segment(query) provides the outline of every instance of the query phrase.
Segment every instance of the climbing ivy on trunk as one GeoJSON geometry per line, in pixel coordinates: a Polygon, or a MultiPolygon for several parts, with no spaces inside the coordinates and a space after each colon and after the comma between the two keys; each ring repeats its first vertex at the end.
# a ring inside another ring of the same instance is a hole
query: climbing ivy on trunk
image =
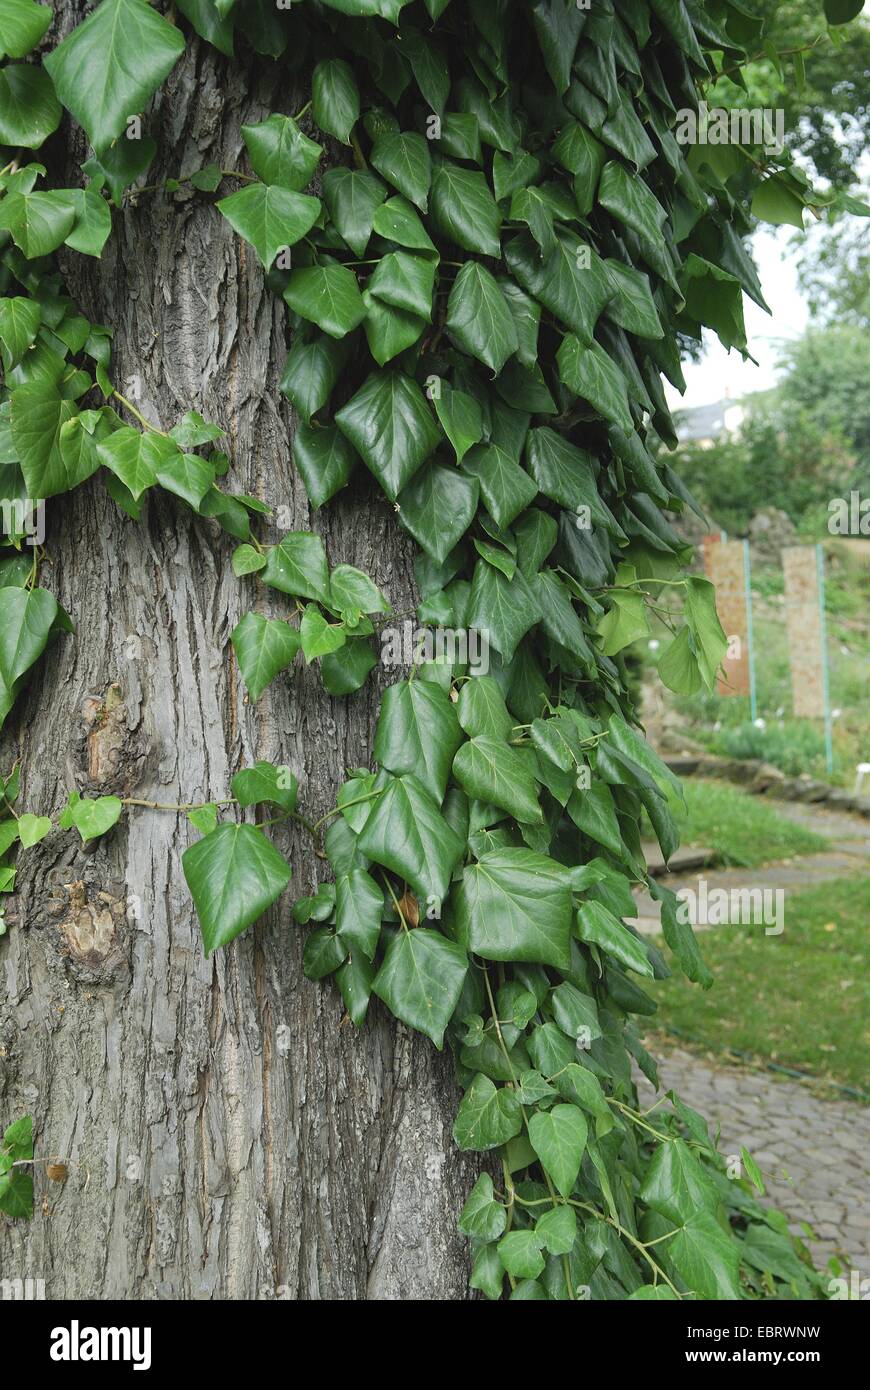
{"type": "MultiPolygon", "coordinates": [[[[667,860],[679,842],[668,804],[678,785],[642,737],[620,654],[647,631],[652,606],[673,630],[658,671],[676,692],[712,688],[726,645],[709,582],[682,572],[690,553],[668,519],[696,504],[666,459],[677,441],[661,378],[683,388],[678,342],[711,328],[727,347],[747,351],[741,297],[764,300],[741,238],[750,230],[749,204],[773,222],[825,205],[783,152],[677,142],[677,113],[697,110],[707,84],[760,40],[760,25],[734,0],[595,0],[305,0],[273,10],[248,0],[180,0],[178,24],[141,0],[105,0],[58,44],[51,44],[52,10],[29,0],[0,0],[0,141],[9,148],[0,177],[0,463],[6,544],[0,552],[0,721],[50,642],[72,640],[73,620],[40,584],[42,554],[28,527],[32,501],[60,495],[96,476],[132,519],[158,487],[236,541],[229,564],[252,597],[262,583],[288,596],[284,619],[247,613],[230,637],[250,700],[292,673],[301,652],[336,697],[361,688],[400,618],[366,573],[331,557],[313,529],[264,546],[256,532],[262,501],[235,493],[220,431],[191,406],[178,421],[150,421],[112,384],[111,327],[89,323],[66,293],[53,258],[60,247],[98,258],[122,203],[194,190],[251,246],[287,312],[288,352],[281,388],[298,413],[293,455],[314,513],[367,469],[418,546],[419,625],[452,636],[448,649],[420,641],[409,674],[386,690],[369,767],[352,770],[328,816],[314,824],[300,808],[294,770],[258,762],[204,805],[185,806],[195,838],[183,862],[206,953],[227,945],[285,893],[291,870],[267,834],[270,822],[292,818],[310,835],[325,872],[316,894],[294,903],[311,980],[334,975],[353,1024],[363,1027],[372,996],[453,1056],[462,1096],[453,1132],[459,1148],[489,1155],[460,1219],[472,1245],[472,1286],[490,1298],[695,1299],[814,1296],[822,1282],[780,1215],[757,1205],[761,1176],[748,1154],[726,1168],[702,1118],[670,1093],[650,1112],[639,1111],[632,1066],[658,1081],[636,1024],[656,1011],[648,988],[674,966],[703,988],[712,981],[674,895],[648,878],[640,838],[646,816],[667,860]],[[147,102],[172,70],[190,29],[232,59],[236,42],[311,79],[308,106],[241,127],[249,167],[181,169],[161,186],[146,184],[158,132],[147,134],[147,102]],[[65,108],[91,142],[80,188],[57,188],[31,156],[57,129],[65,108]],[[631,927],[635,883],[660,899],[668,957],[631,927]]],[[[0,783],[0,892],[14,890],[13,857],[49,833],[52,807],[20,809],[18,768],[0,783]]],[[[87,843],[147,803],[72,795],[55,822],[87,843]]],[[[855,6],[828,6],[830,21],[851,19],[855,6]]]]}

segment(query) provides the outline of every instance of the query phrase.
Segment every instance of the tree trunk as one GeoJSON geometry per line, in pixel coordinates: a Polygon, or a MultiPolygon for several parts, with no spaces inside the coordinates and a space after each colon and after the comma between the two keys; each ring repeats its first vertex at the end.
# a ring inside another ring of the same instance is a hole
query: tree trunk
{"type": "MultiPolygon", "coordinates": [[[[361,1034],[345,1018],[337,990],[305,981],[290,900],[313,887],[320,867],[304,831],[276,831],[278,845],[293,859],[294,883],[264,923],[206,961],[179,859],[195,834],[184,815],[132,809],[91,854],[60,830],[22,857],[12,927],[0,947],[4,994],[0,1008],[0,1119],[33,1112],[37,1158],[55,1156],[70,1168],[65,1185],[53,1184],[37,1166],[34,1222],[0,1221],[2,1276],[44,1278],[49,1298],[464,1298],[469,1258],[455,1221],[475,1171],[455,1154],[450,1132],[456,1098],[449,1062],[374,1006],[361,1034]]],[[[42,577],[77,624],[49,653],[7,724],[2,765],[23,761],[21,809],[55,814],[73,789],[174,803],[225,798],[233,772],[260,757],[290,766],[300,778],[300,806],[316,817],[330,808],[347,767],[368,763],[379,692],[373,685],[347,701],[333,701],[301,661],[251,708],[234,663],[228,635],[243,612],[287,613],[287,600],[230,571],[231,540],[164,494],[151,496],[140,523],[127,519],[94,480],[49,507],[48,556],[42,577]]],[[[203,195],[145,194],[119,212],[102,262],[70,255],[65,267],[70,292],[90,319],[115,328],[113,380],[148,418],[166,430],[190,407],[224,427],[232,468],[227,486],[285,508],[281,529],[319,529],[332,563],[347,561],[371,572],[399,612],[412,604],[411,548],[397,530],[391,508],[363,483],[313,518],[291,462],[292,415],[276,389],[287,346],[285,310],[265,286],[259,261],[203,195]]],[[[160,142],[149,183],[215,162],[224,168],[242,167],[241,122],[293,109],[293,92],[268,77],[269,60],[224,59],[194,38],[143,124],[160,142]]],[[[81,137],[66,127],[67,180],[76,183],[81,137]]],[[[81,18],[82,5],[67,4],[53,30],[55,42],[81,18]]]]}

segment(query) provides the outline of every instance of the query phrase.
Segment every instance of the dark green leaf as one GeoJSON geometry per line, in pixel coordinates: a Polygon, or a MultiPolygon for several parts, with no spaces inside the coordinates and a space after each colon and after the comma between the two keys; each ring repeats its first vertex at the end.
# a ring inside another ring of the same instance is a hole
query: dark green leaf
{"type": "Polygon", "coordinates": [[[535,961],[565,969],[570,960],[571,892],[565,883],[561,866],[544,856],[527,849],[489,850],[477,863],[465,869],[456,902],[456,925],[459,938],[468,950],[488,959],[535,961]]]}
{"type": "Polygon", "coordinates": [[[318,199],[275,185],[257,183],[248,185],[218,202],[217,207],[233,228],[253,246],[265,267],[269,269],[280,251],[293,246],[306,235],[320,215],[320,204],[318,199]]]}
{"type": "Polygon", "coordinates": [[[484,174],[443,160],[436,168],[432,178],[432,220],[439,234],[471,252],[499,257],[501,253],[500,233],[501,215],[484,174]]]}
{"type": "MultiPolygon", "coordinates": [[[[265,184],[274,184],[293,191],[300,191],[308,185],[319,163],[322,147],[305,135],[291,117],[275,113],[259,124],[242,124],[241,131],[254,171],[265,184]]],[[[329,207],[329,200],[326,194],[327,174],[324,178],[324,196],[329,207]]]]}
{"type": "Polygon", "coordinates": [[[383,183],[368,171],[339,168],[330,170],[323,176],[323,198],[332,220],[341,236],[358,258],[364,256],[372,231],[376,211],[386,198],[387,191],[383,183]]]}
{"type": "Polygon", "coordinates": [[[430,1037],[440,1051],[443,1046],[444,1031],[457,1005],[468,967],[465,951],[434,929],[400,930],[390,943],[372,989],[401,1021],[430,1037]]]}
{"type": "Polygon", "coordinates": [[[421,390],[411,378],[397,371],[385,371],[372,374],[352,399],[336,415],[336,422],[378,480],[389,498],[394,500],[440,442],[438,429],[421,390]]]}
{"type": "Polygon", "coordinates": [[[184,36],[143,0],[105,0],[43,60],[60,100],[84,128],[98,153],[123,133],[129,117],[143,111],[158,86],[163,82],[184,50],[184,36]]]}
{"type": "Polygon", "coordinates": [[[269,619],[259,614],[249,613],[234,628],[231,640],[250,699],[256,701],[278,673],[292,665],[300,646],[300,635],[283,620],[269,619]]]}
{"type": "Polygon", "coordinates": [[[379,135],[375,142],[371,154],[371,163],[374,168],[417,207],[425,213],[428,208],[428,197],[432,176],[431,157],[427,142],[423,136],[412,132],[379,135]]]}
{"type": "Polygon", "coordinates": [[[419,471],[403,489],[398,498],[399,516],[402,524],[436,562],[442,564],[471,524],[476,511],[479,490],[476,480],[432,462],[419,471]]]}
{"type": "Polygon", "coordinates": [[[481,361],[497,375],[519,345],[513,317],[498,283],[488,270],[477,262],[468,261],[458,274],[449,298],[446,323],[449,334],[460,349],[481,361]]]}
{"type": "Polygon", "coordinates": [[[215,948],[227,944],[273,904],[289,882],[291,870],[279,853],[260,831],[251,826],[226,823],[187,849],[182,856],[182,867],[198,913],[206,954],[210,955],[215,948]]]}
{"type": "Polygon", "coordinates": [[[516,1093],[503,1087],[498,1087],[486,1076],[477,1073],[473,1079],[460,1104],[453,1130],[454,1139],[461,1150],[484,1151],[499,1147],[521,1132],[523,1122],[520,1103],[516,1093]]]}
{"type": "Polygon", "coordinates": [[[453,872],[464,852],[463,844],[421,782],[413,775],[391,778],[384,792],[376,800],[360,835],[359,848],[366,856],[404,878],[411,886],[422,904],[433,898],[437,904],[445,898],[453,872]]]}
{"type": "Polygon", "coordinates": [[[328,604],[330,595],[328,565],[325,551],[320,537],[308,532],[292,532],[287,534],[281,542],[268,550],[266,567],[261,574],[265,582],[284,593],[314,599],[328,604]]]}
{"type": "Polygon", "coordinates": [[[60,123],[62,112],[49,76],[39,67],[32,64],[8,64],[0,70],[0,144],[13,147],[20,146],[31,149],[39,148],[60,123]]]}
{"type": "Polygon", "coordinates": [[[384,695],[372,754],[379,764],[395,774],[413,773],[439,805],[443,800],[454,756],[463,738],[453,702],[433,683],[413,679],[390,686],[384,695]]]}
{"type": "Polygon", "coordinates": [[[354,273],[345,266],[334,265],[305,267],[292,272],[284,292],[284,298],[289,307],[306,319],[315,323],[325,332],[335,339],[343,338],[363,321],[366,310],[354,273]]]}

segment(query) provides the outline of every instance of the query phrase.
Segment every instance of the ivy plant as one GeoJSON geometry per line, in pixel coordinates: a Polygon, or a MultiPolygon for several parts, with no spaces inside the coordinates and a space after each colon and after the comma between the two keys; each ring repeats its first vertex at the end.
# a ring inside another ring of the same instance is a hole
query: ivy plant
{"type": "MultiPolygon", "coordinates": [[[[233,537],[232,568],[249,595],[264,583],[287,597],[286,614],[267,618],[252,605],[230,639],[250,700],[303,656],[337,697],[360,688],[375,663],[375,626],[392,608],[370,577],[328,555],[314,529],[264,544],[256,530],[263,503],[234,492],[219,429],[191,407],[179,421],[148,421],[111,381],[111,327],[90,323],[66,293],[52,256],[60,248],[99,257],[127,191],[143,190],[156,141],[127,138],[127,126],[173,69],[190,30],[231,58],[236,33],[270,64],[304,52],[311,100],[241,128],[247,167],[184,169],[149,194],[171,199],[181,186],[215,202],[230,230],[251,244],[286,311],[288,351],[280,388],[297,413],[294,459],[315,513],[367,470],[418,547],[419,621],[481,636],[489,669],[465,659],[420,660],[384,696],[370,765],[351,770],[328,815],[315,824],[299,808],[294,772],[265,763],[238,772],[222,801],[186,806],[193,836],[182,862],[208,953],[226,946],[282,898],[291,874],[267,827],[289,819],[309,835],[324,871],[316,891],[293,905],[311,980],[334,976],[353,1024],[362,1028],[373,998],[456,1060],[458,1148],[486,1156],[459,1223],[471,1242],[472,1287],[491,1299],[721,1299],[818,1295],[822,1282],[779,1214],[757,1204],[758,1169],[747,1154],[742,1177],[725,1168],[703,1118],[672,1093],[641,1113],[632,1068],[659,1079],[639,1034],[655,1007],[653,985],[674,967],[703,988],[712,980],[673,894],[647,876],[640,827],[648,819],[667,861],[679,842],[669,807],[675,779],[642,737],[621,655],[659,613],[673,631],[658,672],[680,694],[713,687],[726,645],[709,582],[683,572],[690,553],[671,521],[695,502],[667,460],[677,440],[661,377],[683,389],[678,343],[709,331],[746,354],[743,294],[764,303],[743,239],[757,218],[788,224],[835,201],[814,191],[785,151],[677,143],[676,112],[697,107],[707,85],[763,40],[760,23],[736,0],[596,0],[303,0],[277,12],[244,0],[180,0],[177,24],[141,0],[105,0],[55,48],[45,48],[52,11],[29,0],[0,0],[0,142],[8,147],[0,177],[0,476],[9,499],[56,497],[97,477],[132,519],[158,487],[233,537]],[[54,188],[33,158],[66,109],[91,143],[79,188],[54,188]],[[667,957],[631,925],[639,882],[660,900],[667,957]]],[[[35,662],[73,623],[39,582],[41,550],[26,551],[18,515],[0,555],[0,719],[7,717],[35,662]]],[[[72,796],[58,816],[19,808],[19,768],[1,786],[0,892],[14,887],[13,853],[29,853],[50,832],[97,839],[143,802],[72,796]]],[[[824,4],[830,24],[848,22],[859,6],[824,4]]]]}

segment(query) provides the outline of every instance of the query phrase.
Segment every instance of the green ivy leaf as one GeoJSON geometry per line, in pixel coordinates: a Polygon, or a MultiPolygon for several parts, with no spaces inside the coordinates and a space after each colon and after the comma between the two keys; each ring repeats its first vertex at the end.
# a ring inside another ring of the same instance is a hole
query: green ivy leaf
{"type": "Polygon", "coordinates": [[[598,202],[619,221],[653,244],[661,243],[663,227],[667,220],[667,214],[643,180],[619,163],[611,160],[604,168],[601,175],[598,192],[598,202]]]}
{"type": "Polygon", "coordinates": [[[506,450],[493,443],[489,445],[478,445],[467,454],[462,465],[463,471],[478,480],[482,496],[489,511],[499,527],[507,528],[512,522],[537,496],[538,486],[506,450]]]}
{"type": "Polygon", "coordinates": [[[262,577],[267,584],[283,593],[313,599],[328,605],[330,601],[329,574],[327,558],[323,543],[319,536],[309,532],[289,532],[279,543],[268,550],[262,577]]]}
{"type": "Polygon", "coordinates": [[[511,848],[489,851],[482,855],[477,863],[465,869],[455,904],[457,937],[468,950],[486,959],[534,961],[566,969],[570,961],[571,891],[566,885],[562,868],[553,860],[527,849],[511,848]]]}
{"type": "Polygon", "coordinates": [[[454,755],[462,739],[454,705],[445,693],[432,683],[413,679],[391,685],[384,694],[373,749],[373,756],[381,766],[395,774],[414,773],[429,793],[439,804],[443,801],[454,755]]]}
{"type": "Polygon", "coordinates": [[[312,97],[314,118],[319,127],[345,144],[350,144],[350,134],[360,115],[360,95],[354,75],[348,63],[341,59],[328,59],[317,64],[312,75],[312,97]]]}
{"type": "Polygon", "coordinates": [[[603,416],[628,432],[632,431],[633,425],[624,376],[619,368],[596,341],[584,347],[575,335],[569,334],[564,339],[557,353],[557,360],[560,378],[569,389],[589,402],[603,416]]]}
{"type": "Polygon", "coordinates": [[[2,587],[0,591],[0,679],[10,692],[18,681],[40,657],[51,637],[60,625],[71,626],[69,619],[52,594],[40,588],[30,590],[14,587],[2,587]]]}
{"type": "Polygon", "coordinates": [[[542,1240],[535,1231],[528,1230],[510,1231],[500,1240],[497,1247],[500,1260],[507,1273],[518,1279],[534,1279],[544,1270],[545,1260],[542,1251],[542,1240]]]}
{"type": "Polygon", "coordinates": [[[349,1015],[355,1027],[361,1028],[365,1020],[371,995],[374,976],[374,969],[370,962],[359,952],[355,952],[336,970],[336,980],[349,1015]]]}
{"type": "Polygon", "coordinates": [[[166,468],[180,452],[175,441],[153,431],[145,432],[132,427],[124,426],[111,434],[97,446],[98,460],[117,477],[137,500],[149,488],[156,484],[158,470],[166,468]]]}
{"type": "Polygon", "coordinates": [[[582,903],[577,913],[578,935],[582,941],[595,944],[629,968],[649,978],[653,978],[653,969],[644,946],[604,905],[594,901],[582,903]]]}
{"type": "Polygon", "coordinates": [[[307,234],[319,217],[321,205],[318,199],[280,186],[255,182],[218,201],[217,207],[236,232],[253,246],[264,266],[269,269],[280,251],[293,246],[307,234]]]}
{"type": "Polygon", "coordinates": [[[79,832],[83,843],[102,836],[117,823],[123,808],[121,800],[114,796],[103,796],[97,799],[81,798],[78,793],[73,793],[58,822],[61,829],[68,829],[74,826],[79,832]]]}
{"type": "Polygon", "coordinates": [[[396,251],[387,254],[380,260],[369,282],[368,290],[380,300],[426,321],[430,321],[434,289],[436,265],[431,258],[409,254],[404,251],[396,251]]]}
{"type": "Polygon", "coordinates": [[[475,515],[479,492],[477,481],[433,462],[420,470],[403,489],[398,498],[400,522],[436,562],[442,564],[469,527],[475,515]]]}
{"type": "Polygon", "coordinates": [[[468,261],[456,277],[448,302],[446,326],[452,340],[463,351],[483,362],[497,375],[505,363],[517,350],[519,343],[513,317],[499,284],[489,271],[477,262],[468,261]]]}
{"type": "Polygon", "coordinates": [[[471,396],[461,391],[453,389],[449,384],[440,380],[432,396],[438,418],[455,452],[457,463],[461,463],[468,450],[482,439],[484,434],[484,421],[479,403],[471,396]]]}
{"type": "Polygon", "coordinates": [[[381,591],[364,572],[350,565],[340,564],[331,572],[330,583],[331,607],[341,612],[352,610],[367,614],[390,612],[390,606],[381,591]]]}
{"type": "Polygon", "coordinates": [[[591,246],[565,227],[556,228],[556,248],[542,259],[538,245],[530,235],[523,233],[511,240],[506,247],[505,256],[508,266],[523,289],[546,308],[584,343],[590,342],[600,314],[615,292],[603,263],[591,246]]]}
{"type": "Polygon", "coordinates": [[[233,552],[232,561],[233,574],[239,577],[262,570],[266,563],[266,557],[249,544],[242,544],[233,552]]]}
{"type": "Polygon", "coordinates": [[[362,387],[336,415],[336,422],[380,483],[385,493],[393,501],[438,445],[440,435],[435,420],[427,406],[422,391],[411,378],[398,371],[372,373],[362,387]]]}
{"type": "Polygon", "coordinates": [[[506,740],[512,731],[514,721],[508,710],[500,687],[493,677],[484,675],[467,680],[462,687],[456,709],[459,723],[470,739],[481,735],[498,742],[506,740]]]}
{"type": "Polygon", "coordinates": [[[773,176],[756,185],[752,196],[751,207],[752,214],[760,220],[775,225],[790,225],[804,230],[804,202],[779,176],[773,176]]]}
{"type": "Polygon", "coordinates": [[[252,767],[240,770],[231,780],[231,791],[241,807],[269,803],[276,805],[288,814],[295,810],[298,793],[298,780],[288,768],[276,766],[265,761],[258,761],[252,767]]]}
{"type": "Polygon", "coordinates": [[[432,221],[438,233],[466,250],[474,253],[501,257],[500,231],[501,227],[501,214],[484,174],[443,160],[435,169],[432,179],[432,221]]]}
{"type": "Polygon", "coordinates": [[[536,598],[520,571],[510,580],[485,561],[480,559],[475,569],[470,598],[468,621],[470,625],[478,629],[501,655],[506,663],[510,663],[523,636],[542,616],[536,598]]]}
{"type": "Polygon", "coordinates": [[[708,579],[690,575],[686,580],[685,601],[685,622],[692,635],[694,651],[702,678],[710,691],[714,689],[718,671],[726,654],[728,642],[717,613],[715,587],[708,579]]]}
{"type": "Polygon", "coordinates": [[[363,321],[366,311],[356,278],[352,271],[339,264],[301,268],[292,272],[284,292],[284,298],[289,307],[302,317],[315,323],[325,332],[335,338],[343,338],[363,321]]]}
{"type": "Polygon", "coordinates": [[[293,444],[294,462],[303,480],[312,507],[319,508],[346,485],[353,471],[357,456],[352,446],[335,426],[314,428],[302,423],[297,426],[293,444]]]}
{"type": "Polygon", "coordinates": [[[530,1142],[557,1189],[563,1197],[569,1197],[577,1179],[588,1136],[588,1126],[582,1113],[574,1105],[557,1105],[547,1112],[538,1112],[530,1117],[528,1127],[530,1142]]]}
{"type": "Polygon", "coordinates": [[[611,606],[598,622],[598,633],[602,639],[601,650],[606,656],[614,655],[638,639],[649,635],[650,631],[646,610],[645,597],[642,592],[630,593],[614,591],[607,596],[611,606]]]}
{"type": "Polygon", "coordinates": [[[515,1092],[502,1087],[498,1087],[485,1075],[478,1073],[473,1078],[462,1099],[453,1128],[454,1139],[461,1150],[482,1152],[501,1146],[520,1132],[523,1124],[520,1102],[515,1092]]]}
{"type": "Polygon", "coordinates": [[[535,823],[543,820],[534,778],[525,759],[505,742],[485,735],[480,735],[465,742],[459,749],[453,763],[453,774],[468,795],[482,802],[493,804],[506,810],[520,822],[535,823]]]}
{"type": "Polygon", "coordinates": [[[565,1205],[552,1208],[539,1217],[535,1227],[535,1234],[544,1244],[549,1253],[556,1256],[570,1254],[577,1238],[577,1220],[575,1212],[571,1207],[565,1205]]]}
{"type": "Polygon", "coordinates": [[[724,1230],[714,1215],[702,1210],[691,1215],[666,1245],[668,1260],[690,1290],[703,1299],[716,1300],[735,1300],[741,1297],[739,1274],[739,1245],[731,1233],[724,1230]]]}
{"type": "Polygon", "coordinates": [[[360,851],[370,859],[399,875],[409,884],[422,904],[432,898],[439,904],[446,896],[452,875],[464,852],[464,843],[443,815],[438,806],[417,777],[407,774],[389,780],[383,793],[377,798],[361,832],[359,842],[360,851]]]}
{"type": "Polygon", "coordinates": [[[444,1031],[457,1005],[468,968],[466,953],[461,947],[431,928],[398,931],[387,949],[383,963],[373,983],[372,990],[401,1021],[430,1037],[439,1051],[443,1048],[444,1031]]]}
{"type": "MultiPolygon", "coordinates": [[[[166,490],[180,497],[198,511],[215,484],[215,468],[213,464],[197,455],[175,452],[158,461],[158,465],[155,470],[157,483],[166,490]]],[[[75,421],[62,428],[62,446],[64,431],[72,427],[75,421]]]]}
{"type": "Polygon", "coordinates": [[[367,290],[362,297],[367,311],[364,326],[370,351],[377,364],[382,367],[419,341],[426,328],[426,320],[408,312],[386,304],[367,290]]]}
{"type": "Polygon", "coordinates": [[[255,702],[278,673],[292,665],[300,646],[300,635],[283,620],[269,619],[259,614],[249,613],[242,618],[231,633],[231,640],[250,699],[255,702]]]}
{"type": "Polygon", "coordinates": [[[432,164],[428,144],[424,137],[414,132],[400,132],[380,135],[375,141],[370,156],[372,166],[394,187],[423,212],[428,211],[428,198],[432,177],[432,164]]]}
{"type": "Polygon", "coordinates": [[[124,132],[128,117],[143,111],[184,50],[184,36],[143,0],[105,0],[43,60],[60,100],[85,129],[95,150],[99,153],[124,132]]]}
{"type": "Polygon", "coordinates": [[[226,823],[187,849],[182,856],[182,867],[199,917],[202,936],[207,957],[218,947],[226,945],[261,916],[280,896],[292,876],[290,867],[262,832],[249,825],[226,823]]]}
{"type": "Polygon", "coordinates": [[[702,686],[702,677],[697,658],[692,646],[691,637],[688,627],[684,627],[678,632],[677,636],[664,651],[658,663],[658,675],[662,682],[675,693],[686,695],[695,694],[702,686]]]}
{"type": "Polygon", "coordinates": [[[599,496],[593,462],[590,456],[555,431],[545,427],[530,431],[527,442],[526,457],[529,472],[543,495],[571,511],[579,513],[581,508],[588,506],[591,520],[618,540],[627,540],[625,534],[599,496]]]}
{"type": "Polygon", "coordinates": [[[615,285],[616,294],[605,310],[607,317],[627,331],[644,338],[657,339],[663,337],[664,331],[653,299],[648,276],[633,267],[609,258],[605,263],[608,273],[615,285]]]}
{"type": "Polygon", "coordinates": [[[582,9],[561,0],[534,0],[531,9],[538,40],[547,70],[558,93],[563,94],[570,84],[572,67],[579,37],[587,18],[582,9]]]}
{"type": "Polygon", "coordinates": [[[317,658],[333,653],[343,646],[347,639],[347,631],[344,625],[330,623],[319,608],[314,604],[309,603],[306,607],[301,620],[300,631],[302,650],[307,662],[311,662],[317,658]]]}
{"type": "Polygon", "coordinates": [[[27,259],[35,259],[49,254],[60,246],[72,229],[75,219],[75,212],[62,192],[37,192],[26,193],[10,192],[0,202],[0,228],[9,231],[15,243],[27,259]]]}
{"type": "Polygon", "coordinates": [[[28,54],[39,42],[51,24],[53,13],[50,6],[35,3],[31,0],[0,0],[0,57],[22,58],[28,54]]]}
{"type": "Polygon", "coordinates": [[[374,215],[373,230],[380,236],[401,246],[409,249],[437,255],[436,249],[412,205],[402,197],[394,196],[378,207],[374,215]]]}
{"type": "Polygon", "coordinates": [[[39,817],[30,813],[25,813],[20,816],[17,824],[18,828],[18,835],[23,848],[29,848],[42,840],[51,831],[52,823],[50,817],[39,817]]]}
{"type": "Polygon", "coordinates": [[[386,198],[387,191],[382,181],[367,171],[339,168],[330,170],[323,176],[323,198],[331,219],[341,236],[357,257],[364,257],[372,232],[376,211],[386,198]]]}
{"type": "Polygon", "coordinates": [[[489,1173],[482,1173],[478,1179],[464,1206],[459,1219],[459,1228],[470,1237],[486,1241],[496,1240],[504,1231],[507,1217],[504,1205],[495,1200],[493,1181],[489,1173]]]}
{"type": "Polygon", "coordinates": [[[350,637],[339,650],[324,655],[321,661],[321,679],[324,687],[329,694],[338,697],[350,694],[361,688],[378,661],[369,639],[362,637],[350,637]]]}
{"type": "Polygon", "coordinates": [[[716,1186],[691,1148],[681,1138],[662,1143],[657,1147],[647,1168],[639,1194],[642,1201],[678,1225],[688,1221],[697,1211],[715,1213],[719,1205],[719,1196],[716,1186]]]}
{"type": "Polygon", "coordinates": [[[10,64],[0,69],[0,144],[38,149],[60,124],[62,110],[49,77],[41,68],[31,64],[10,64]]]}
{"type": "Polygon", "coordinates": [[[0,1176],[0,1210],[13,1219],[31,1219],[33,1214],[33,1179],[31,1173],[14,1168],[0,1176]]]}
{"type": "Polygon", "coordinates": [[[72,229],[65,238],[65,244],[80,253],[99,258],[111,231],[111,214],[109,206],[103,197],[90,189],[75,189],[64,191],[73,209],[75,219],[72,229]]]}
{"type": "Polygon", "coordinates": [[[322,153],[322,147],[305,135],[291,117],[275,113],[259,124],[242,124],[241,131],[254,172],[267,185],[277,185],[292,191],[300,191],[307,186],[314,174],[322,153]]]}
{"type": "Polygon", "coordinates": [[[41,317],[40,305],[37,301],[23,296],[13,296],[0,299],[0,348],[4,369],[7,373],[19,362],[35,340],[39,329],[41,317]]]}
{"type": "Polygon", "coordinates": [[[610,787],[597,779],[586,789],[574,789],[567,803],[567,809],[571,818],[581,831],[618,857],[623,854],[623,839],[610,787]]]}
{"type": "Polygon", "coordinates": [[[279,389],[292,403],[307,425],[311,424],[312,416],[326,404],[338,380],[347,355],[348,345],[327,335],[319,335],[314,341],[294,343],[286,360],[279,389]]]}
{"type": "Polygon", "coordinates": [[[353,868],[336,879],[336,925],[337,933],[346,947],[355,952],[361,952],[368,961],[374,960],[378,944],[384,911],[384,893],[368,872],[360,868],[353,868]]]}

